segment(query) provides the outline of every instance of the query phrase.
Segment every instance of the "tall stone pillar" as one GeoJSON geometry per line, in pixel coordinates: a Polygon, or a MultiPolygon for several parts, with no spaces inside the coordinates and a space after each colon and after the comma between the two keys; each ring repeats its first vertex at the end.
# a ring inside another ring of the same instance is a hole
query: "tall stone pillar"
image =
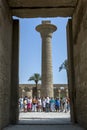
{"type": "Polygon", "coordinates": [[[41,98],[39,97],[41,97],[40,90],[39,88],[37,91],[37,97],[41,98]]]}
{"type": "Polygon", "coordinates": [[[59,98],[60,100],[61,94],[61,90],[59,88],[58,92],[59,98]]]}
{"type": "Polygon", "coordinates": [[[68,89],[66,89],[66,97],[69,97],[68,93],[68,89]]]}
{"type": "Polygon", "coordinates": [[[40,32],[42,39],[42,83],[41,92],[41,96],[47,96],[52,97],[54,96],[53,91],[53,79],[52,64],[52,53],[51,44],[52,34],[55,30],[56,32],[57,27],[54,25],[50,23],[52,22],[48,21],[42,21],[42,24],[38,25],[36,28],[37,31],[40,32]]]}

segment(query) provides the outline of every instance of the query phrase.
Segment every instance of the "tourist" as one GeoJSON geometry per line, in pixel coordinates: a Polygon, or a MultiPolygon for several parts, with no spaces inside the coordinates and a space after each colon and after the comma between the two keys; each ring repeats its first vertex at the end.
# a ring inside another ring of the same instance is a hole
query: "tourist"
{"type": "Polygon", "coordinates": [[[30,96],[28,99],[27,107],[27,111],[30,112],[31,112],[32,106],[32,100],[30,96]]]}
{"type": "Polygon", "coordinates": [[[50,98],[48,96],[46,99],[46,112],[49,112],[50,110],[50,98]]]}
{"type": "Polygon", "coordinates": [[[63,99],[61,96],[60,101],[60,112],[63,112],[64,108],[63,99]]]}
{"type": "Polygon", "coordinates": [[[53,112],[55,111],[55,102],[54,98],[51,98],[50,101],[50,111],[53,112]]]}
{"type": "Polygon", "coordinates": [[[36,111],[41,112],[42,110],[42,103],[41,98],[38,98],[37,103],[37,108],[38,110],[36,111]]]}
{"type": "Polygon", "coordinates": [[[32,100],[32,111],[35,112],[37,111],[37,100],[35,96],[32,100]]]}
{"type": "Polygon", "coordinates": [[[24,107],[24,112],[27,112],[27,96],[25,96],[23,101],[24,107]]]}
{"type": "Polygon", "coordinates": [[[55,107],[56,111],[60,112],[60,102],[59,98],[56,98],[55,101],[55,107]]]}
{"type": "Polygon", "coordinates": [[[46,110],[46,98],[44,96],[42,99],[42,109],[44,113],[46,110]]]}
{"type": "Polygon", "coordinates": [[[67,97],[63,98],[63,102],[64,108],[63,112],[65,112],[66,114],[67,110],[67,98],[65,98],[67,97]]]}
{"type": "Polygon", "coordinates": [[[23,97],[20,97],[19,100],[19,109],[21,113],[23,110],[23,97]]]}

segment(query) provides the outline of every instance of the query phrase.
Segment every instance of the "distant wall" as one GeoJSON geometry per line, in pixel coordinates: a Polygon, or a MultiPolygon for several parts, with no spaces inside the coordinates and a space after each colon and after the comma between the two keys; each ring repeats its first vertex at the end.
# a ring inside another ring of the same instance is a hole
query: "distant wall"
{"type": "MultiPolygon", "coordinates": [[[[19,84],[19,97],[24,96],[22,97],[27,96],[29,96],[33,97],[33,89],[35,86],[35,84],[19,84]],[[29,95],[27,95],[27,94],[28,94],[29,95]]],[[[67,91],[68,93],[67,89],[68,91],[68,85],[66,84],[55,84],[53,85],[54,89],[54,97],[65,96],[67,96],[67,91]],[[59,94],[60,92],[60,96],[59,94]],[[63,87],[64,87],[64,88],[63,89],[63,87]],[[59,92],[59,90],[60,90],[60,91],[59,92]]],[[[38,89],[41,90],[41,84],[38,84],[38,89]]]]}

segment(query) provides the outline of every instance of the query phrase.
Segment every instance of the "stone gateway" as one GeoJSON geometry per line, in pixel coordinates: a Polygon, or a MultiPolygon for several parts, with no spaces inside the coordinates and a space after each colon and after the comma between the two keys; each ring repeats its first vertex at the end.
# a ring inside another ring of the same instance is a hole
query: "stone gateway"
{"type": "MultiPolygon", "coordinates": [[[[0,0],[0,129],[2,129],[6,126],[12,123],[12,124],[16,124],[18,120],[18,89],[19,81],[18,76],[19,68],[18,70],[19,62],[19,58],[18,60],[19,54],[19,21],[18,19],[14,20],[12,16],[16,16],[20,18],[28,18],[47,17],[69,17],[66,29],[67,29],[67,46],[68,54],[69,74],[68,72],[69,77],[68,81],[69,85],[69,92],[71,103],[71,120],[73,123],[77,123],[81,125],[85,128],[87,129],[87,76],[87,0],[36,0],[5,0],[0,0]],[[6,104],[6,107],[4,107],[4,104],[6,104]]],[[[44,80],[43,79],[43,84],[45,84],[44,80]]],[[[46,83],[46,84],[49,89],[47,82],[46,83]]],[[[39,30],[40,32],[41,34],[41,30],[39,30]]]]}

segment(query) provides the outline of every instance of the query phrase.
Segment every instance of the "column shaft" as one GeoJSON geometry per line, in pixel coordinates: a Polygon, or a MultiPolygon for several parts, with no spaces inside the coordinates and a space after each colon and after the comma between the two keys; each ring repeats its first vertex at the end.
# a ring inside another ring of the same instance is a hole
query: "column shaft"
{"type": "Polygon", "coordinates": [[[42,36],[42,82],[41,95],[46,96],[53,97],[53,79],[52,64],[52,55],[51,40],[51,36],[47,35],[46,34],[43,38],[42,36]]]}
{"type": "Polygon", "coordinates": [[[53,91],[53,79],[52,64],[52,49],[51,45],[52,33],[57,29],[55,25],[51,24],[51,22],[49,21],[42,21],[42,24],[37,26],[36,29],[39,33],[40,32],[42,39],[42,81],[41,92],[41,96],[45,97],[49,96],[47,97],[52,97],[54,96],[53,91]]]}

